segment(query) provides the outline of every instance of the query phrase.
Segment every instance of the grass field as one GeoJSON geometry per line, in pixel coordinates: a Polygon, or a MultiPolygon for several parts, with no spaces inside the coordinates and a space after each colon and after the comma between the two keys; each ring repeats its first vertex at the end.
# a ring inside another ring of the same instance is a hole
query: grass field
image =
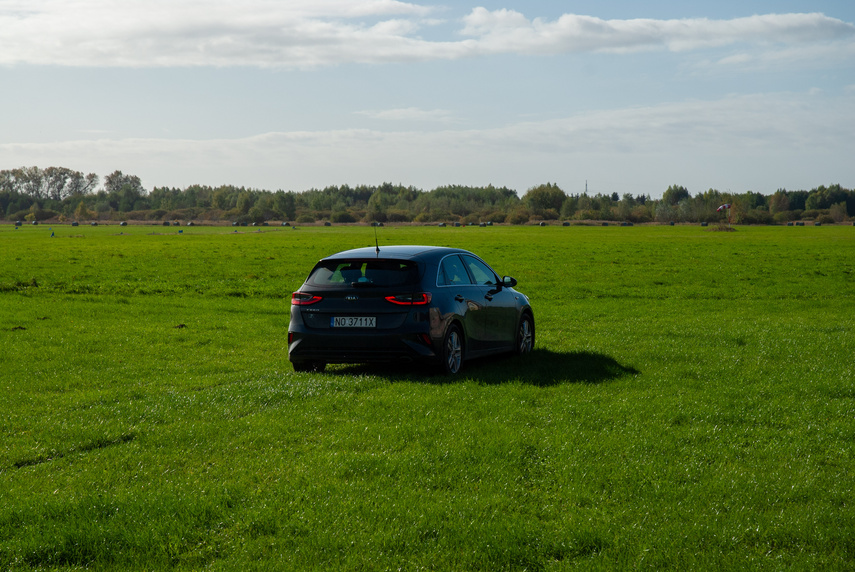
{"type": "Polygon", "coordinates": [[[501,273],[515,276],[535,309],[538,348],[530,357],[470,362],[456,380],[405,369],[331,366],[325,374],[294,374],[286,356],[289,297],[319,257],[344,248],[373,245],[373,229],[365,227],[263,229],[119,227],[0,227],[0,569],[273,570],[855,569],[855,227],[741,227],[735,232],[713,232],[697,226],[575,227],[385,227],[378,230],[379,243],[457,245],[477,252],[501,273]]]}

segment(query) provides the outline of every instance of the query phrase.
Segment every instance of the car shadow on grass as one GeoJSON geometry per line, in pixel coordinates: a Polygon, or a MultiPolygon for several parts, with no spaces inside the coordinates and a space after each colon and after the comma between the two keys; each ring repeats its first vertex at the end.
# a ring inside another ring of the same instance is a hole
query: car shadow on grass
{"type": "Polygon", "coordinates": [[[524,356],[499,356],[467,361],[458,375],[454,376],[439,375],[438,369],[417,365],[357,365],[344,367],[334,372],[350,375],[369,374],[382,375],[393,379],[438,384],[452,384],[461,381],[473,380],[485,384],[499,384],[511,382],[520,382],[543,387],[569,383],[597,384],[630,375],[639,375],[639,370],[621,364],[607,355],[585,351],[563,353],[536,348],[532,353],[524,356]]]}

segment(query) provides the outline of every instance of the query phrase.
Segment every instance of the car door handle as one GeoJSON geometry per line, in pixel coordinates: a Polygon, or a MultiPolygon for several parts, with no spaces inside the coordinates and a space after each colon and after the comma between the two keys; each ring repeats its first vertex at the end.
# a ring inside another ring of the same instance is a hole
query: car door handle
{"type": "Polygon", "coordinates": [[[488,294],[486,294],[485,297],[488,301],[492,301],[493,297],[492,295],[488,294]]]}
{"type": "Polygon", "coordinates": [[[463,295],[457,294],[454,299],[459,302],[463,302],[465,299],[463,295]]]}

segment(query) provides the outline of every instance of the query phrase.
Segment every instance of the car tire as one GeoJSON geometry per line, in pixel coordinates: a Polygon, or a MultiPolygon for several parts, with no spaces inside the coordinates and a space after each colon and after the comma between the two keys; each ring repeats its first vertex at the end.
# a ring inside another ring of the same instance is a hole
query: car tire
{"type": "Polygon", "coordinates": [[[442,372],[446,375],[456,375],[460,370],[463,363],[463,351],[464,343],[462,333],[457,325],[450,325],[447,331],[442,344],[441,359],[442,372]]]}
{"type": "Polygon", "coordinates": [[[535,337],[534,322],[531,314],[525,313],[521,318],[518,327],[515,348],[516,355],[522,355],[530,353],[534,347],[535,337]]]}
{"type": "Polygon", "coordinates": [[[292,363],[295,372],[323,372],[326,366],[325,362],[309,361],[296,361],[292,363]]]}

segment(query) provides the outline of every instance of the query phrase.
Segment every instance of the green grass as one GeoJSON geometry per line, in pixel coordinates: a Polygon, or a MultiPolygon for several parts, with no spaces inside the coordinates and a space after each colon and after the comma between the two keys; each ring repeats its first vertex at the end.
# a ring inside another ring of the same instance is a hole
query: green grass
{"type": "Polygon", "coordinates": [[[462,246],[478,253],[530,295],[537,319],[537,349],[532,356],[469,362],[457,380],[409,369],[332,366],[326,374],[295,374],[287,360],[286,337],[290,295],[317,259],[332,251],[374,244],[373,228],[356,227],[244,230],[199,227],[183,230],[136,227],[73,228],[66,226],[11,228],[0,230],[0,569],[271,570],[855,569],[855,366],[855,287],[855,230],[851,227],[754,227],[723,234],[698,227],[525,227],[460,228],[386,227],[378,230],[380,244],[419,243],[462,246]]]}

